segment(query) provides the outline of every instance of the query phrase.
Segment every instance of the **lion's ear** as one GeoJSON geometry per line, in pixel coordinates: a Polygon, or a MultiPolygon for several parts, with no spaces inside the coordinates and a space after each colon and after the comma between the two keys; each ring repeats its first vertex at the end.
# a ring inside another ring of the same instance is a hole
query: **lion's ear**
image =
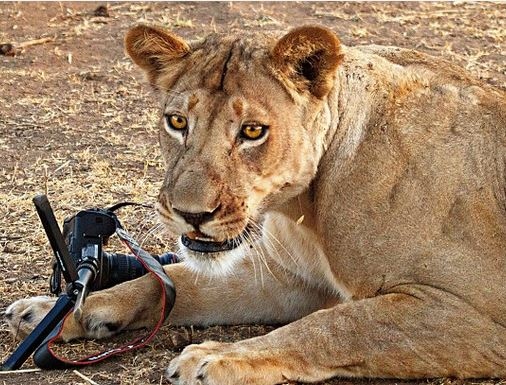
{"type": "Polygon", "coordinates": [[[335,71],[342,60],[343,56],[341,51],[339,39],[332,31],[326,28],[318,26],[304,26],[293,30],[280,39],[274,47],[272,54],[274,65],[281,74],[295,84],[307,87],[312,94],[319,98],[326,96],[332,87],[334,78],[335,71]]]}
{"type": "Polygon", "coordinates": [[[156,80],[162,69],[172,61],[183,57],[190,51],[190,47],[184,40],[173,34],[161,28],[139,25],[129,30],[125,37],[125,48],[128,54],[136,64],[140,66],[146,73],[151,84],[155,86],[156,80]]]}

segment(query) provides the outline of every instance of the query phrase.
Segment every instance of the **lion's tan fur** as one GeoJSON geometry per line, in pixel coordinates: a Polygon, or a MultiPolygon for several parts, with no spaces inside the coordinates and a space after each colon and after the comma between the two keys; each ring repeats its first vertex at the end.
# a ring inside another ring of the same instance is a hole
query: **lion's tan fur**
{"type": "MultiPolygon", "coordinates": [[[[168,377],[175,384],[276,384],[287,380],[316,381],[338,375],[409,378],[443,376],[472,377],[506,377],[506,189],[506,94],[476,80],[451,63],[410,50],[379,46],[343,47],[328,29],[304,26],[281,39],[212,36],[203,41],[186,44],[178,37],[140,26],[127,36],[127,51],[145,71],[163,99],[163,113],[183,112],[193,124],[187,138],[179,139],[161,127],[160,138],[167,165],[167,174],[160,194],[159,211],[170,229],[178,234],[193,230],[172,208],[194,213],[219,209],[214,219],[202,225],[202,230],[219,240],[236,236],[253,220],[263,227],[260,240],[231,252],[208,256],[186,251],[186,265],[168,266],[167,271],[175,281],[179,296],[169,321],[178,324],[201,324],[257,322],[293,322],[263,337],[232,344],[208,343],[187,348],[168,368],[168,377]],[[243,147],[236,141],[236,130],[247,119],[269,124],[269,138],[261,146],[243,147]],[[215,276],[195,282],[192,269],[215,276]]],[[[139,291],[151,299],[158,293],[155,283],[147,277],[91,296],[87,304],[88,318],[98,322],[106,316],[128,329],[153,324],[158,304],[134,319],[130,316],[147,301],[137,295],[139,291]]],[[[69,321],[64,338],[94,334],[69,321]]],[[[28,305],[13,304],[9,311],[20,316],[28,305]]]]}

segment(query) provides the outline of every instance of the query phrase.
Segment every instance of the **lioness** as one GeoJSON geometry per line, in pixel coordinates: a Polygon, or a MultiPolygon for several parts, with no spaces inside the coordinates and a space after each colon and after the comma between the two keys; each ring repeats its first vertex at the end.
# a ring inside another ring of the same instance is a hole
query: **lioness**
{"type": "MultiPolygon", "coordinates": [[[[169,365],[167,376],[173,384],[275,384],[287,381],[314,382],[335,376],[416,378],[440,376],[473,377],[506,377],[506,93],[471,78],[465,71],[445,61],[410,50],[376,46],[344,47],[332,31],[315,25],[296,28],[278,40],[271,37],[212,35],[203,40],[189,43],[162,28],[136,26],[126,35],[126,51],[143,70],[161,98],[160,140],[167,170],[157,206],[162,220],[172,232],[180,235],[184,263],[166,267],[179,292],[169,322],[176,325],[197,325],[255,323],[289,323],[266,335],[234,343],[209,342],[189,346],[169,365]],[[212,277],[195,281],[195,272],[212,277]]],[[[64,340],[80,337],[103,338],[120,330],[154,326],[159,313],[159,287],[149,275],[89,296],[81,324],[70,317],[64,326],[64,340]]],[[[48,310],[54,300],[38,297],[13,303],[6,312],[11,328],[27,334],[48,310]]]]}

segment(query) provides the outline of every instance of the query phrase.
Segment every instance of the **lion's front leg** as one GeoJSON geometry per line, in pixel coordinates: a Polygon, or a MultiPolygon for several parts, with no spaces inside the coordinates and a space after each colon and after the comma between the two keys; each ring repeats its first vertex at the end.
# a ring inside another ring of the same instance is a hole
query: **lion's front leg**
{"type": "MultiPolygon", "coordinates": [[[[174,282],[177,292],[175,305],[169,316],[169,322],[176,325],[202,325],[256,323],[285,323],[301,317],[324,306],[327,300],[326,296],[317,290],[310,289],[284,271],[277,270],[275,266],[271,265],[271,274],[266,274],[263,280],[255,279],[255,273],[250,260],[245,260],[239,264],[232,275],[228,277],[198,277],[183,264],[168,265],[164,268],[174,282]]],[[[159,321],[161,307],[159,283],[149,275],[139,278],[90,295],[84,303],[82,320],[78,322],[72,317],[68,317],[64,325],[62,339],[67,340],[84,337],[91,338],[104,338],[126,329],[151,328],[159,321]]],[[[7,308],[6,319],[13,334],[23,339],[33,329],[54,305],[55,299],[48,297],[36,297],[17,301],[7,308]]]]}
{"type": "Polygon", "coordinates": [[[405,291],[338,305],[331,309],[319,311],[263,336],[231,344],[206,343],[187,347],[180,356],[172,361],[167,371],[167,378],[175,385],[226,385],[239,384],[262,385],[276,384],[291,381],[314,382],[335,376],[356,377],[411,378],[438,377],[501,377],[506,375],[506,333],[503,327],[451,295],[429,287],[413,287],[405,291]]]}
{"type": "MultiPolygon", "coordinates": [[[[111,288],[93,293],[88,296],[83,307],[83,315],[78,323],[72,315],[66,318],[61,337],[66,341],[78,338],[102,338],[110,336],[121,330],[128,328],[138,328],[154,324],[160,315],[159,290],[157,282],[147,275],[132,281],[126,282],[111,288]]],[[[51,309],[56,301],[56,297],[40,296],[16,301],[8,307],[5,313],[5,318],[12,333],[18,338],[24,338],[35,328],[51,309]]]]}

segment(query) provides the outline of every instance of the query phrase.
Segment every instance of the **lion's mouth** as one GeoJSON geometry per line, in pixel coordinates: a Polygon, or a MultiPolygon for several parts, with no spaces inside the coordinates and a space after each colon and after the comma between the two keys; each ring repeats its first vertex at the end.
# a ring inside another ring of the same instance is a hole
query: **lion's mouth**
{"type": "Polygon", "coordinates": [[[240,235],[234,238],[223,240],[225,241],[215,241],[214,239],[207,236],[199,231],[194,231],[181,235],[181,241],[184,246],[193,251],[204,253],[225,252],[234,249],[240,245],[249,231],[247,227],[240,235]]]}

